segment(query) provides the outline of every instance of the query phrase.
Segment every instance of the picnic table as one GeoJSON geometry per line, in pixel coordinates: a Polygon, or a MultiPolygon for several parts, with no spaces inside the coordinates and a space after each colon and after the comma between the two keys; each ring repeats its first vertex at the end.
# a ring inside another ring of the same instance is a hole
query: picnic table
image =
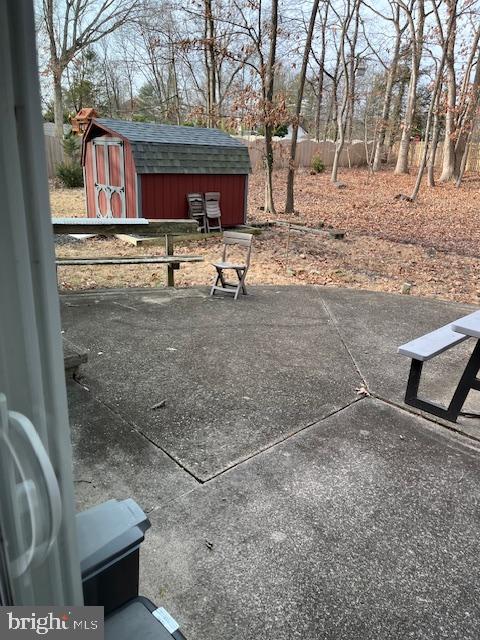
{"type": "Polygon", "coordinates": [[[475,338],[480,339],[480,311],[477,311],[455,321],[454,320],[452,327],[455,332],[462,334],[466,336],[475,338]]]}
{"type": "Polygon", "coordinates": [[[130,234],[147,237],[154,237],[165,236],[165,255],[161,256],[80,258],[56,258],[56,268],[64,266],[74,266],[118,264],[163,264],[167,266],[167,286],[174,287],[174,271],[179,269],[181,263],[203,262],[203,256],[174,255],[174,237],[198,232],[198,226],[195,220],[181,220],[173,219],[151,220],[140,218],[136,219],[96,218],[53,218],[52,222],[54,235],[107,235],[130,234]]]}
{"type": "MultiPolygon", "coordinates": [[[[447,420],[455,422],[462,413],[462,408],[471,389],[480,391],[480,381],[477,377],[480,367],[480,311],[476,311],[399,347],[398,352],[412,359],[405,397],[405,403],[447,420]],[[477,341],[450,402],[447,408],[429,400],[419,398],[418,393],[422,370],[425,362],[470,338],[475,338],[477,341]]],[[[480,417],[475,414],[463,414],[472,417],[480,417]]]]}
{"type": "Polygon", "coordinates": [[[99,234],[104,235],[131,234],[149,237],[168,235],[182,235],[197,232],[198,226],[195,220],[177,219],[150,220],[143,218],[83,218],[53,218],[52,221],[54,234],[99,234]]]}

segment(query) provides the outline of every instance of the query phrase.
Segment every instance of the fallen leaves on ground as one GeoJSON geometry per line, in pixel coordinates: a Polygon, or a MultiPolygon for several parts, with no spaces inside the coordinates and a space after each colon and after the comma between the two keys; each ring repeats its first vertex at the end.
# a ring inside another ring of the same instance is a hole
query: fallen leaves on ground
{"type": "MultiPolygon", "coordinates": [[[[304,284],[348,287],[400,293],[403,289],[417,295],[477,303],[480,297],[480,182],[470,176],[460,190],[449,184],[430,189],[425,187],[416,203],[393,200],[396,193],[409,191],[414,176],[395,176],[387,171],[373,177],[363,170],[343,170],[341,177],[348,187],[340,191],[330,184],[328,175],[314,176],[299,173],[296,178],[296,204],[299,214],[287,218],[305,226],[316,227],[321,223],[348,231],[345,241],[330,239],[327,232],[318,234],[290,231],[288,258],[286,252],[288,231],[286,227],[270,227],[255,237],[252,264],[246,284],[304,284]]],[[[65,289],[85,289],[101,287],[157,287],[166,284],[166,268],[161,265],[130,265],[126,266],[88,266],[59,268],[59,285],[65,289]]],[[[175,252],[203,256],[205,263],[184,264],[174,273],[177,286],[210,285],[214,271],[210,263],[221,256],[221,244],[219,238],[208,238],[176,245],[175,252]]],[[[134,247],[116,239],[95,237],[78,243],[58,244],[57,255],[63,257],[81,257],[163,255],[164,246],[134,247]]],[[[52,208],[54,215],[77,216],[84,214],[83,190],[52,190],[52,208]]],[[[249,198],[249,220],[267,221],[273,217],[259,209],[263,203],[263,174],[256,174],[250,177],[249,198]]],[[[286,178],[284,171],[274,175],[274,187],[277,207],[283,206],[286,178]]],[[[280,212],[275,219],[287,219],[280,212]]]]}

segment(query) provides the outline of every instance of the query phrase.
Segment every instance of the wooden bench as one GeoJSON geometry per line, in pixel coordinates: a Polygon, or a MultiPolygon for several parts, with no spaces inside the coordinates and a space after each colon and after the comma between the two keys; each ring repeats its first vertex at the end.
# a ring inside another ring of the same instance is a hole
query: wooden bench
{"type": "Polygon", "coordinates": [[[134,234],[149,237],[170,235],[168,236],[183,235],[197,232],[198,228],[197,222],[193,220],[180,220],[176,219],[150,220],[142,218],[134,219],[126,218],[122,219],[110,218],[89,218],[82,217],[78,218],[52,218],[53,234],[97,234],[101,235],[134,234]]]}
{"type": "Polygon", "coordinates": [[[454,330],[454,324],[468,322],[474,316],[478,319],[477,311],[402,345],[398,349],[398,353],[412,359],[405,397],[405,403],[447,420],[455,422],[460,414],[470,389],[480,390],[480,381],[476,377],[480,368],[480,342],[475,346],[449,405],[446,407],[428,400],[420,399],[418,393],[424,361],[428,361],[443,353],[470,338],[471,336],[460,333],[454,330]]]}
{"type": "Polygon", "coordinates": [[[173,250],[175,236],[197,233],[198,225],[194,220],[175,220],[117,219],[56,218],[52,220],[54,234],[87,234],[110,235],[114,236],[120,233],[131,233],[148,237],[165,236],[165,256],[79,258],[56,258],[56,268],[63,266],[75,266],[125,264],[163,264],[167,266],[167,286],[174,287],[174,271],[179,269],[181,263],[187,263],[204,262],[203,256],[174,255],[173,250]]]}
{"type": "Polygon", "coordinates": [[[117,258],[113,257],[95,258],[60,258],[56,260],[57,267],[65,266],[110,265],[159,264],[163,264],[167,266],[167,286],[174,287],[174,271],[179,269],[181,263],[192,263],[203,262],[205,258],[198,256],[174,255],[166,256],[142,256],[141,258],[129,257],[125,257],[117,258]]]}

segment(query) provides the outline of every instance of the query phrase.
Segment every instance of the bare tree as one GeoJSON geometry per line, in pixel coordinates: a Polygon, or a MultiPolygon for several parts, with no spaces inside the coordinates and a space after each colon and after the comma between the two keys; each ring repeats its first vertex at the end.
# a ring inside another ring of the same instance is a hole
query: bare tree
{"type": "Polygon", "coordinates": [[[433,117],[431,138],[427,169],[428,184],[431,188],[435,186],[435,172],[437,152],[439,140],[440,128],[440,120],[439,115],[440,105],[440,101],[443,83],[441,83],[433,104],[433,117]]]}
{"type": "Polygon", "coordinates": [[[455,159],[454,176],[457,186],[460,186],[466,166],[470,141],[472,137],[478,113],[478,109],[480,97],[480,50],[479,46],[480,36],[480,26],[478,26],[474,34],[471,48],[465,70],[463,81],[461,86],[459,103],[457,107],[457,113],[455,137],[455,159]],[[473,80],[472,73],[474,69],[473,80]]]}
{"type": "Polygon", "coordinates": [[[285,209],[285,213],[294,213],[294,191],[295,161],[299,122],[301,113],[307,67],[310,54],[314,28],[320,0],[314,0],[312,7],[303,55],[302,64],[300,72],[299,83],[296,100],[295,111],[295,115],[292,126],[292,134],[290,148],[290,155],[287,182],[287,191],[285,209]]]}
{"type": "Polygon", "coordinates": [[[402,132],[395,171],[396,174],[404,174],[409,172],[409,164],[408,160],[410,144],[410,140],[415,113],[417,96],[417,89],[423,48],[425,21],[425,4],[424,0],[411,0],[409,5],[405,4],[402,0],[396,0],[397,4],[402,8],[405,14],[409,25],[411,42],[411,62],[410,77],[405,115],[402,124],[402,132]]]}
{"type": "Polygon", "coordinates": [[[205,65],[207,80],[207,103],[206,107],[207,115],[207,122],[209,127],[215,127],[217,118],[216,75],[215,37],[215,27],[212,9],[212,0],[204,0],[204,49],[205,65]]]}
{"type": "Polygon", "coordinates": [[[340,157],[345,143],[346,123],[346,119],[350,88],[350,73],[346,58],[345,49],[349,28],[353,18],[357,11],[361,0],[347,0],[343,16],[340,16],[338,12],[334,10],[338,20],[338,26],[340,31],[339,42],[339,57],[343,71],[343,100],[337,114],[338,140],[337,139],[331,175],[331,183],[338,183],[338,173],[340,157]]]}
{"type": "Polygon", "coordinates": [[[99,3],[86,0],[43,0],[43,20],[48,38],[50,55],[49,68],[53,82],[54,97],[55,130],[57,138],[63,138],[63,109],[62,78],[66,68],[79,52],[89,47],[117,29],[129,19],[137,3],[135,0],[103,0],[99,3]]]}
{"type": "Polygon", "coordinates": [[[269,17],[265,19],[261,0],[250,0],[244,3],[239,0],[233,0],[237,12],[235,16],[217,18],[235,30],[237,38],[237,49],[226,50],[225,54],[232,60],[243,64],[255,76],[257,87],[252,86],[253,83],[248,83],[235,102],[233,110],[238,112],[240,103],[245,106],[245,111],[249,111],[248,118],[251,123],[255,122],[262,125],[264,132],[265,204],[265,211],[275,213],[273,190],[273,131],[279,123],[279,119],[285,112],[285,104],[275,93],[275,76],[277,65],[277,44],[279,28],[278,0],[271,0],[269,17]]]}
{"type": "Polygon", "coordinates": [[[385,143],[390,116],[394,85],[397,78],[399,61],[401,56],[401,48],[402,38],[407,26],[407,22],[402,26],[401,22],[400,7],[394,0],[390,0],[391,17],[387,16],[380,12],[373,6],[367,5],[375,14],[393,25],[395,32],[395,37],[392,55],[390,62],[387,68],[386,80],[382,108],[382,112],[374,145],[372,169],[374,172],[379,171],[382,161],[386,161],[388,151],[385,143]]]}
{"type": "Polygon", "coordinates": [[[336,142],[338,135],[338,102],[339,86],[343,72],[341,55],[343,55],[339,46],[336,52],[336,62],[332,73],[328,73],[324,68],[324,72],[331,82],[331,87],[329,105],[325,123],[323,139],[327,140],[329,133],[331,133],[330,125],[333,123],[333,138],[336,142]]]}
{"type": "Polygon", "coordinates": [[[154,91],[155,97],[155,103],[150,110],[155,120],[172,123],[180,124],[181,118],[181,103],[178,84],[178,55],[180,46],[181,36],[177,31],[177,27],[172,17],[172,5],[167,2],[159,6],[153,3],[145,3],[142,7],[142,13],[136,21],[136,26],[139,36],[139,44],[141,51],[136,51],[136,56],[142,60],[137,64],[140,72],[154,91]],[[168,14],[160,19],[164,12],[168,14]]]}
{"type": "Polygon", "coordinates": [[[328,0],[322,3],[325,9],[320,12],[321,29],[320,46],[321,44],[320,53],[318,57],[315,54],[314,48],[312,47],[311,52],[318,65],[317,96],[315,123],[315,137],[318,142],[320,139],[320,120],[323,101],[325,73],[325,63],[327,47],[327,40],[326,36],[330,3],[328,0]]]}
{"type": "Polygon", "coordinates": [[[357,46],[359,33],[360,19],[360,13],[361,1],[355,4],[353,14],[353,33],[351,38],[348,37],[348,30],[346,35],[349,42],[348,71],[349,71],[349,89],[347,99],[346,126],[346,140],[351,143],[352,138],[356,101],[356,87],[357,71],[359,60],[357,53],[357,46]]]}
{"type": "MultiPolygon", "coordinates": [[[[438,105],[438,96],[442,86],[444,69],[449,55],[449,44],[452,32],[455,28],[455,21],[449,20],[446,38],[443,38],[443,31],[440,37],[442,48],[442,57],[437,67],[436,76],[432,89],[430,103],[425,127],[424,142],[424,147],[418,170],[415,184],[411,195],[406,199],[413,201],[417,199],[427,162],[430,149],[430,140],[432,124],[435,111],[438,105]]],[[[440,23],[440,18],[438,10],[437,0],[432,0],[433,12],[434,12],[438,23],[440,23]]]]}
{"type": "Polygon", "coordinates": [[[455,148],[455,164],[456,186],[459,187],[462,182],[467,163],[469,148],[469,144],[472,137],[476,122],[480,100],[480,51],[479,47],[480,27],[479,27],[475,36],[472,51],[476,51],[475,72],[471,86],[469,82],[471,70],[467,68],[467,76],[468,80],[465,84],[469,89],[464,91],[465,98],[464,105],[458,119],[459,127],[455,148]]]}
{"type": "Polygon", "coordinates": [[[456,115],[457,87],[455,63],[455,50],[457,27],[457,18],[458,4],[457,0],[445,0],[447,11],[447,22],[448,36],[444,38],[442,23],[437,10],[437,27],[441,40],[441,44],[445,51],[446,81],[447,91],[447,95],[445,117],[445,127],[443,151],[443,167],[440,181],[444,182],[449,180],[453,177],[455,168],[455,147],[454,134],[456,127],[456,115]]]}
{"type": "Polygon", "coordinates": [[[266,172],[265,189],[265,211],[275,214],[275,209],[273,193],[273,147],[272,142],[274,125],[270,113],[273,107],[276,54],[278,27],[278,0],[271,0],[271,13],[269,29],[270,33],[270,46],[267,61],[264,72],[264,80],[262,81],[263,101],[265,128],[265,168],[266,172]]]}

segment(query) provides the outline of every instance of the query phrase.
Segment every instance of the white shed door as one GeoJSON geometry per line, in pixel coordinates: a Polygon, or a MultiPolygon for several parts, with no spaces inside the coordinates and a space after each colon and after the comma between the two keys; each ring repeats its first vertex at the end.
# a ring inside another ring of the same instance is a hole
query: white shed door
{"type": "Polygon", "coordinates": [[[123,141],[118,138],[95,138],[92,144],[95,197],[95,206],[96,216],[100,218],[126,218],[125,185],[124,152],[123,141]]]}

